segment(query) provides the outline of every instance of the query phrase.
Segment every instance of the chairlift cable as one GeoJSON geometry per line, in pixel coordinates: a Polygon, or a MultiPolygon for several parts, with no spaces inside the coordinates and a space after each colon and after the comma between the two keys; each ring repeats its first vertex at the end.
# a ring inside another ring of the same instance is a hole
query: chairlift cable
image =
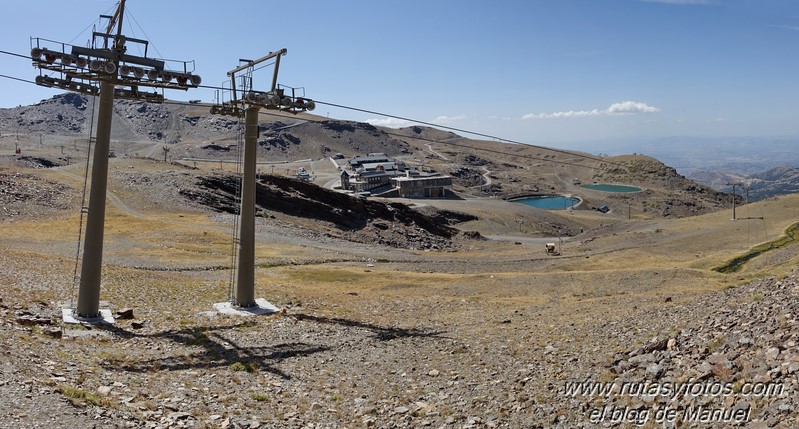
{"type": "MultiPolygon", "coordinates": [[[[0,53],[7,55],[21,57],[21,58],[30,59],[30,55],[24,55],[11,52],[3,50],[0,50],[0,53]]],[[[12,79],[17,80],[21,80],[25,81],[23,79],[7,76],[2,76],[12,79]]],[[[34,83],[36,82],[29,81],[27,81],[27,82],[36,84],[34,83]]]]}
{"type": "Polygon", "coordinates": [[[597,161],[606,162],[623,166],[623,164],[609,162],[600,158],[582,154],[578,154],[564,150],[525,143],[488,134],[466,130],[464,129],[442,125],[384,113],[348,106],[322,101],[314,100],[315,103],[343,109],[350,110],[382,116],[407,121],[424,125],[483,137],[503,142],[532,147],[544,150],[547,150],[564,154],[571,156],[575,156],[589,159],[597,161]]]}
{"type": "MultiPolygon", "coordinates": [[[[488,134],[416,120],[409,118],[328,102],[314,100],[315,103],[350,110],[403,120],[422,125],[483,137],[502,142],[559,153],[573,157],[588,159],[607,164],[629,169],[629,165],[585,154],[572,152],[566,150],[525,143],[488,134]]],[[[412,138],[444,145],[467,148],[474,150],[503,155],[523,158],[551,163],[604,171],[611,170],[607,168],[586,166],[580,164],[536,157],[528,155],[511,153],[497,150],[474,147],[453,143],[389,133],[386,134],[393,135],[405,138],[412,138]]],[[[190,103],[184,102],[164,100],[163,104],[185,105],[190,103]]],[[[199,88],[227,90],[226,88],[206,85],[198,85],[199,88]]],[[[4,51],[0,51],[2,53],[28,58],[27,56],[11,53],[4,51]]],[[[267,112],[259,112],[258,114],[280,116],[267,112]]],[[[311,122],[322,122],[319,120],[307,119],[311,122]]]]}
{"type": "Polygon", "coordinates": [[[239,222],[241,214],[241,199],[240,195],[243,178],[243,170],[242,166],[243,158],[243,123],[237,120],[238,126],[236,153],[236,163],[233,198],[233,206],[238,210],[233,215],[232,243],[231,256],[231,265],[230,278],[228,292],[228,299],[232,302],[234,298],[234,289],[238,264],[236,263],[239,247],[239,222]]]}
{"type": "Polygon", "coordinates": [[[8,79],[15,80],[27,83],[31,83],[35,84],[36,83],[25,79],[15,77],[2,74],[0,74],[0,77],[6,78],[8,79]]]}
{"type": "MultiPolygon", "coordinates": [[[[409,136],[398,133],[383,131],[388,135],[408,139],[412,139],[449,146],[464,148],[473,150],[502,155],[510,156],[532,160],[589,169],[607,172],[612,170],[598,166],[592,166],[584,165],[572,162],[538,157],[531,155],[512,153],[494,149],[475,147],[467,145],[441,141],[415,136],[409,136]]],[[[626,165],[584,155],[571,153],[567,151],[561,151],[573,156],[598,160],[607,164],[617,165],[626,168],[626,165]]],[[[286,116],[266,111],[262,111],[258,114],[283,118],[286,116]]],[[[320,123],[324,120],[304,119],[308,122],[320,123]]],[[[522,144],[519,146],[528,146],[538,148],[538,146],[522,144]]],[[[559,150],[554,150],[560,152],[559,150]]]]}
{"type": "MultiPolygon", "coordinates": [[[[422,121],[356,107],[322,101],[314,100],[315,104],[321,104],[342,109],[382,116],[428,126],[487,138],[492,140],[559,153],[573,157],[588,159],[619,167],[629,168],[629,165],[593,156],[566,150],[531,144],[479,132],[422,121]]],[[[607,169],[585,166],[579,164],[540,158],[488,149],[468,147],[470,149],[493,153],[530,159],[585,168],[593,168],[602,171],[607,171],[607,169]]],[[[224,86],[220,87],[211,85],[197,85],[197,88],[213,89],[225,91],[227,90],[224,86]]],[[[411,137],[417,139],[446,145],[457,146],[456,144],[434,140],[428,140],[417,137],[411,137]]],[[[163,104],[185,105],[190,103],[178,101],[163,100],[163,104]]],[[[0,51],[0,53],[17,56],[28,59],[28,55],[22,55],[4,51],[0,51]]],[[[321,122],[310,118],[308,122],[321,122]]],[[[269,115],[269,112],[258,112],[263,115],[269,115]]],[[[136,18],[131,17],[135,23],[136,18]]],[[[408,136],[401,136],[408,139],[408,136]]],[[[21,79],[9,77],[17,80],[21,79]]],[[[35,82],[26,81],[34,84],[35,82]]]]}
{"type": "MultiPolygon", "coordinates": [[[[74,41],[88,30],[91,28],[94,29],[96,28],[96,24],[99,22],[99,18],[93,21],[67,43],[67,44],[72,45],[74,41]]],[[[108,15],[108,14],[112,13],[112,11],[116,9],[117,5],[115,5],[106,11],[104,15],[108,15]]]]}
{"type": "MultiPolygon", "coordinates": [[[[483,133],[421,121],[399,116],[328,102],[314,100],[315,103],[350,110],[393,118],[441,129],[479,136],[502,142],[559,153],[573,157],[588,159],[628,169],[628,165],[593,156],[566,150],[531,144],[483,133]]],[[[500,151],[460,145],[423,138],[399,135],[404,138],[413,138],[419,140],[433,142],[440,144],[468,148],[474,150],[547,162],[605,171],[610,170],[599,167],[591,167],[565,161],[559,161],[500,151]]],[[[198,85],[197,88],[213,89],[225,91],[227,88],[208,85],[198,85]]],[[[185,105],[190,103],[177,101],[163,100],[163,104],[185,105]]],[[[27,58],[27,56],[11,53],[1,50],[0,53],[8,54],[27,58]]],[[[260,112],[258,114],[280,116],[267,112],[260,112]]],[[[322,122],[318,120],[308,119],[309,122],[322,122]]],[[[21,79],[9,77],[17,80],[21,79]]]]}
{"type": "Polygon", "coordinates": [[[126,4],[125,11],[125,16],[131,19],[141,31],[145,39],[149,41],[149,46],[152,46],[156,53],[159,58],[164,58],[160,53],[150,37],[148,36],[146,32],[141,26],[135,18],[131,12],[130,7],[126,4]]]}

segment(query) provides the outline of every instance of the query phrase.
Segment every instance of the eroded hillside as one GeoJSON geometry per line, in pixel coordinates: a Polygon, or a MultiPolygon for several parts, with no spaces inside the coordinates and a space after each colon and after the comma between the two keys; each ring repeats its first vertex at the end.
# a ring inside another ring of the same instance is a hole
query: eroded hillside
{"type": "MultiPolygon", "coordinates": [[[[413,250],[439,250],[450,249],[456,246],[451,239],[461,232],[448,225],[475,220],[475,216],[428,207],[421,212],[401,203],[390,203],[360,199],[347,195],[323,189],[315,185],[277,176],[264,176],[256,186],[256,215],[273,219],[278,215],[281,220],[304,226],[310,230],[357,242],[377,244],[413,250]]],[[[180,190],[182,195],[216,210],[234,214],[238,212],[237,202],[238,180],[234,175],[223,176],[215,175],[198,177],[197,188],[180,190]]]]}

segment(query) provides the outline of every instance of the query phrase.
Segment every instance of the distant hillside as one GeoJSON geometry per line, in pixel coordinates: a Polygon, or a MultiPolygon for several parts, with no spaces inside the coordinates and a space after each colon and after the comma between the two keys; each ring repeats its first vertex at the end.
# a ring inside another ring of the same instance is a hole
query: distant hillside
{"type": "Polygon", "coordinates": [[[731,197],[708,186],[697,183],[677,173],[675,169],[666,165],[654,158],[642,155],[627,155],[608,158],[609,163],[601,163],[597,171],[592,178],[594,182],[628,184],[646,188],[643,192],[633,193],[629,197],[639,201],[642,210],[646,212],[654,212],[664,217],[671,216],[679,217],[710,212],[723,207],[732,201],[731,197]]]}
{"type": "MultiPolygon", "coordinates": [[[[113,148],[118,156],[153,156],[161,153],[160,148],[169,144],[173,159],[182,157],[224,159],[236,159],[237,138],[243,130],[243,122],[234,117],[211,115],[208,106],[177,103],[158,104],[116,99],[112,119],[112,141],[119,142],[113,148]]],[[[383,152],[394,156],[411,153],[408,144],[370,124],[326,119],[304,114],[296,115],[269,112],[261,116],[259,135],[259,160],[281,161],[323,157],[341,153],[345,156],[374,152],[383,152]]],[[[16,133],[29,135],[31,141],[48,143],[58,136],[87,138],[92,127],[93,99],[78,94],[64,93],[33,105],[0,110],[0,134],[16,133]]],[[[427,135],[430,131],[418,131],[427,135]]]]}
{"type": "Polygon", "coordinates": [[[711,187],[718,190],[728,188],[727,183],[736,183],[743,182],[745,176],[737,174],[715,171],[698,170],[686,175],[690,179],[697,182],[711,187]]]}
{"type": "Polygon", "coordinates": [[[738,195],[748,195],[749,201],[756,201],[775,196],[799,192],[799,168],[783,166],[784,167],[776,167],[764,172],[748,175],[742,175],[720,172],[698,171],[690,174],[689,178],[695,181],[725,192],[732,192],[731,183],[742,184],[735,190],[738,195]]]}
{"type": "MultiPolygon", "coordinates": [[[[731,203],[730,197],[680,175],[672,168],[653,158],[637,154],[612,157],[593,157],[586,154],[532,146],[466,138],[451,132],[423,126],[412,126],[399,129],[383,128],[360,122],[338,120],[304,113],[295,115],[272,111],[263,111],[259,119],[258,160],[264,162],[315,160],[340,155],[345,158],[376,152],[385,153],[421,170],[438,172],[452,176],[454,192],[462,197],[485,198],[507,198],[536,195],[574,195],[582,200],[577,210],[590,210],[607,206],[611,216],[648,218],[690,216],[716,211],[731,203]],[[625,194],[590,190],[580,185],[592,182],[634,185],[643,189],[639,192],[625,194]]],[[[116,156],[160,159],[167,156],[174,161],[186,159],[184,163],[231,161],[238,159],[243,125],[238,117],[211,115],[209,105],[171,102],[156,104],[117,99],[114,104],[111,148],[116,156]]],[[[51,162],[68,163],[85,156],[86,142],[93,126],[94,99],[75,94],[61,94],[33,105],[0,110],[0,133],[5,137],[16,132],[12,149],[19,146],[24,154],[41,158],[48,147],[60,157],[51,162]]],[[[334,183],[337,176],[331,176],[324,184],[334,183]]]]}
{"type": "Polygon", "coordinates": [[[777,167],[762,173],[755,174],[748,176],[746,181],[749,185],[749,197],[751,201],[755,201],[779,195],[794,193],[799,192],[799,168],[787,167],[777,167]]]}
{"type": "Polygon", "coordinates": [[[644,141],[636,139],[608,144],[597,144],[585,146],[590,147],[612,146],[614,152],[624,151],[648,154],[675,168],[683,174],[693,178],[693,172],[708,171],[730,173],[742,176],[754,174],[782,165],[799,165],[799,153],[796,149],[799,145],[799,136],[771,137],[715,137],[673,136],[644,141]]]}

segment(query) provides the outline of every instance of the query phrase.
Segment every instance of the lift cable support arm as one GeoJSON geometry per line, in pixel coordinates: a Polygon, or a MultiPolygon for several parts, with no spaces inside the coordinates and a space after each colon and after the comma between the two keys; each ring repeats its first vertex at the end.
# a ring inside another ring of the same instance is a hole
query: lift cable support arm
{"type": "Polygon", "coordinates": [[[283,87],[277,83],[281,56],[287,55],[287,49],[283,48],[255,60],[241,60],[246,62],[231,70],[227,74],[231,81],[231,93],[229,102],[221,102],[211,107],[211,113],[239,117],[243,117],[247,106],[263,108],[270,110],[278,110],[296,114],[296,113],[313,110],[315,106],[313,100],[304,97],[304,88],[301,95],[296,93],[300,88],[283,87]],[[252,80],[242,85],[241,96],[239,96],[236,83],[237,73],[254,68],[258,64],[271,59],[275,60],[270,89],[266,91],[257,91],[252,88],[252,80]],[[290,92],[285,91],[290,88],[290,92]]]}

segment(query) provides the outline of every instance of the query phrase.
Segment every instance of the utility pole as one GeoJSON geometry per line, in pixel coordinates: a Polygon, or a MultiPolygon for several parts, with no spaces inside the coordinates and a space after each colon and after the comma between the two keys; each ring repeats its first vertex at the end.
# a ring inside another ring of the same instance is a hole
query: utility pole
{"type": "Polygon", "coordinates": [[[122,34],[125,0],[120,0],[113,16],[100,15],[109,21],[104,31],[92,33],[91,47],[76,46],[33,37],[31,55],[34,66],[41,70],[35,81],[37,85],[65,90],[98,97],[99,101],[88,211],[77,305],[77,309],[64,309],[64,321],[70,323],[78,323],[76,317],[89,322],[102,321],[114,323],[109,310],[100,311],[99,306],[108,168],[113,107],[115,97],[157,102],[164,102],[164,94],[140,91],[140,87],[167,88],[186,90],[190,87],[198,87],[202,79],[189,71],[189,62],[182,62],[182,70],[167,70],[165,61],[146,57],[149,41],[127,37],[122,34]],[[144,56],[128,55],[126,42],[143,45],[144,56]]]}
{"type": "Polygon", "coordinates": [[[162,148],[164,152],[164,163],[167,163],[167,156],[170,150],[170,148],[166,146],[165,146],[162,148]]]}
{"type": "Polygon", "coordinates": [[[732,195],[733,193],[732,202],[732,219],[730,219],[734,221],[737,220],[736,213],[736,198],[737,196],[735,188],[739,185],[743,185],[741,183],[737,183],[733,182],[734,183],[729,183],[725,184],[728,186],[732,186],[732,195]]]}

